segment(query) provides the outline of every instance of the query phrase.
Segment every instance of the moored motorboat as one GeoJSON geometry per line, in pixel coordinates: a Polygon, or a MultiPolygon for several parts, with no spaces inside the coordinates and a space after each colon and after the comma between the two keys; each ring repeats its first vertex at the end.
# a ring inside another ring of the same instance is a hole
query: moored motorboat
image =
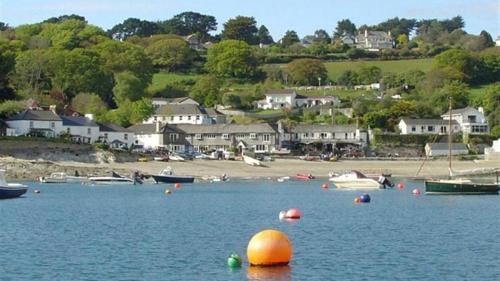
{"type": "Polygon", "coordinates": [[[88,180],[88,178],[87,177],[73,176],[68,176],[66,173],[62,172],[56,172],[47,177],[43,176],[38,179],[42,183],[67,183],[84,182],[88,180]]]}
{"type": "Polygon", "coordinates": [[[142,183],[143,182],[138,182],[134,179],[128,178],[121,176],[114,172],[112,172],[111,176],[93,177],[89,177],[89,181],[91,184],[104,185],[121,185],[130,184],[130,185],[138,183],[142,183]]]}
{"type": "Polygon", "coordinates": [[[296,174],[294,177],[294,179],[299,180],[305,180],[305,181],[309,180],[314,179],[314,178],[315,177],[310,174],[296,174]]]}
{"type": "Polygon", "coordinates": [[[26,185],[13,183],[7,183],[5,179],[5,170],[0,170],[0,199],[6,199],[19,197],[27,192],[28,188],[26,185]]]}
{"type": "Polygon", "coordinates": [[[380,176],[378,180],[368,177],[362,173],[358,171],[353,170],[340,174],[330,174],[329,180],[334,183],[337,188],[363,189],[382,189],[387,186],[385,185],[392,186],[392,184],[385,176],[380,176]]]}
{"type": "Polygon", "coordinates": [[[156,183],[191,183],[195,180],[193,176],[182,176],[174,175],[173,171],[172,171],[171,167],[167,167],[167,168],[163,170],[157,175],[152,175],[153,178],[156,183]]]}
{"type": "Polygon", "coordinates": [[[468,179],[454,179],[446,180],[426,180],[424,184],[425,184],[425,190],[426,194],[435,195],[443,194],[444,195],[455,195],[459,194],[464,195],[476,195],[499,194],[500,184],[498,183],[475,183],[468,179]]]}

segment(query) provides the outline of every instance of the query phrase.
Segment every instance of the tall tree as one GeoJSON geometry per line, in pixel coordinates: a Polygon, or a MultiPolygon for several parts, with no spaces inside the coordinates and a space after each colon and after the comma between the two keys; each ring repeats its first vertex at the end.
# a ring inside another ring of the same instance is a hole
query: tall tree
{"type": "Polygon", "coordinates": [[[209,32],[217,30],[217,22],[215,17],[209,15],[205,15],[195,12],[184,12],[174,16],[172,19],[159,23],[165,33],[169,33],[176,34],[184,36],[196,33],[200,35],[203,41],[207,40],[210,37],[209,32]]]}
{"type": "Polygon", "coordinates": [[[402,34],[403,34],[407,36],[411,35],[410,34],[414,29],[416,25],[417,21],[416,19],[409,19],[403,18],[399,19],[398,17],[394,17],[396,18],[389,19],[379,24],[374,28],[378,30],[389,31],[390,31],[393,38],[398,38],[396,37],[402,34]]]}
{"type": "Polygon", "coordinates": [[[132,73],[127,71],[125,72],[119,73],[115,76],[116,84],[113,89],[114,100],[119,106],[123,105],[127,101],[136,101],[140,99],[144,96],[144,90],[146,86],[142,82],[139,78],[138,78],[132,73]]]}
{"type": "Polygon", "coordinates": [[[325,30],[321,29],[317,30],[316,30],[314,34],[314,38],[313,41],[317,43],[321,43],[328,44],[331,42],[331,39],[329,35],[325,30]]]}
{"type": "Polygon", "coordinates": [[[131,36],[136,35],[141,37],[145,37],[160,33],[161,29],[157,23],[151,22],[145,20],[141,20],[136,18],[128,18],[122,23],[116,25],[111,28],[108,33],[112,38],[120,40],[124,40],[131,36]]]}
{"type": "Polygon", "coordinates": [[[62,15],[58,17],[52,17],[45,20],[41,23],[56,23],[54,24],[60,23],[66,20],[71,19],[86,22],[86,21],[85,17],[78,15],[74,14],[70,14],[72,15],[62,15]]]}
{"type": "Polygon", "coordinates": [[[14,75],[12,75],[12,79],[19,94],[27,98],[40,93],[43,87],[49,81],[46,77],[48,59],[44,50],[28,50],[21,53],[16,59],[16,66],[14,75]]]}
{"type": "Polygon", "coordinates": [[[222,85],[222,81],[213,75],[208,75],[198,79],[198,80],[193,87],[190,93],[190,97],[207,107],[211,107],[222,101],[222,99],[220,90],[222,85]]]}
{"type": "Polygon", "coordinates": [[[300,42],[300,40],[296,32],[292,30],[287,30],[284,36],[281,40],[281,46],[285,48],[286,48],[296,43],[300,42]]]}
{"type": "Polygon", "coordinates": [[[270,44],[274,43],[274,41],[267,28],[263,25],[261,25],[258,31],[258,35],[259,43],[266,44],[270,44]]]}
{"type": "Polygon", "coordinates": [[[287,65],[287,70],[289,74],[290,80],[297,85],[316,85],[319,79],[326,82],[327,76],[327,71],[324,65],[320,60],[312,59],[298,59],[293,61],[287,65]]]}
{"type": "Polygon", "coordinates": [[[337,22],[337,25],[335,30],[334,35],[335,38],[339,38],[346,34],[350,34],[355,35],[356,31],[356,27],[354,23],[353,23],[348,19],[344,19],[342,20],[337,22]]]}
{"type": "Polygon", "coordinates": [[[486,43],[488,47],[492,47],[496,44],[495,43],[492,38],[492,37],[487,31],[483,30],[482,30],[479,36],[483,37],[486,42],[486,43]]]}
{"type": "Polygon", "coordinates": [[[4,31],[10,28],[7,23],[1,22],[0,23],[0,31],[4,31]]]}
{"type": "Polygon", "coordinates": [[[205,65],[206,69],[211,73],[218,76],[227,77],[248,79],[254,77],[257,73],[258,62],[253,50],[248,44],[243,41],[233,40],[224,40],[219,43],[215,44],[210,48],[208,50],[207,57],[207,61],[205,65]]]}
{"type": "Polygon", "coordinates": [[[230,19],[224,24],[224,28],[221,35],[222,39],[226,40],[230,39],[243,41],[250,45],[254,45],[258,44],[258,30],[256,26],[256,20],[252,17],[238,16],[234,19],[230,19]]]}
{"type": "Polygon", "coordinates": [[[156,42],[148,46],[145,50],[146,54],[150,57],[154,65],[161,68],[171,71],[178,70],[186,67],[190,65],[194,58],[194,52],[190,49],[188,45],[184,40],[180,39],[163,39],[156,42]]]}

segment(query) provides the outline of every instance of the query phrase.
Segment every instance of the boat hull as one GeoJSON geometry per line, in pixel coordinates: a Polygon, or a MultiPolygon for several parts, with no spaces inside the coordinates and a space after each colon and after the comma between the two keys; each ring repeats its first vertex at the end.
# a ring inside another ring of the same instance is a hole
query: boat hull
{"type": "Polygon", "coordinates": [[[368,179],[361,179],[349,181],[345,181],[333,179],[329,179],[337,188],[346,189],[382,189],[381,184],[374,180],[368,179]]]}
{"type": "Polygon", "coordinates": [[[26,187],[6,187],[0,186],[0,199],[5,199],[16,198],[21,196],[26,193],[28,188],[26,187]]]}
{"type": "Polygon", "coordinates": [[[193,183],[194,181],[194,177],[186,176],[168,176],[152,175],[152,176],[156,183],[193,183]]]}
{"type": "Polygon", "coordinates": [[[460,183],[460,182],[433,181],[432,181],[425,181],[425,190],[426,194],[433,195],[479,195],[498,194],[500,185],[498,184],[486,184],[467,182],[460,183]]]}

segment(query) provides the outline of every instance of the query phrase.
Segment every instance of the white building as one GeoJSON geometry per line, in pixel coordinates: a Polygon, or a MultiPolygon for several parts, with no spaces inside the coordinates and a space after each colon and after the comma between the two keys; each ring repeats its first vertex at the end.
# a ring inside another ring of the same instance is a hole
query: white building
{"type": "Polygon", "coordinates": [[[10,128],[15,130],[14,135],[18,136],[23,135],[41,135],[47,137],[54,137],[59,136],[60,132],[64,130],[63,126],[63,122],[61,118],[56,114],[52,111],[48,110],[39,110],[27,109],[5,121],[10,128]]]}
{"type": "Polygon", "coordinates": [[[100,123],[99,126],[100,133],[99,134],[99,138],[102,142],[107,144],[113,148],[130,148],[135,142],[135,134],[130,130],[114,124],[110,123],[100,123]]]}
{"type": "Polygon", "coordinates": [[[265,99],[261,100],[257,102],[257,108],[266,109],[272,109],[277,110],[286,108],[290,109],[298,107],[309,107],[329,104],[334,105],[340,104],[340,99],[335,96],[301,96],[297,94],[294,90],[290,89],[277,89],[275,90],[270,90],[265,93],[265,99]]]}
{"type": "Polygon", "coordinates": [[[199,105],[199,103],[192,99],[188,97],[170,98],[154,97],[150,99],[154,108],[157,108],[163,105],[172,104],[192,104],[199,105]]]}
{"type": "Polygon", "coordinates": [[[394,45],[394,41],[391,36],[390,31],[386,33],[387,32],[381,31],[368,31],[366,28],[363,34],[360,32],[356,38],[356,47],[364,49],[371,51],[378,51],[381,49],[391,49],[394,45]]]}
{"type": "MultiPolygon", "coordinates": [[[[427,156],[430,157],[443,156],[447,156],[449,151],[448,143],[427,143],[425,146],[425,151],[427,156]]],[[[459,143],[452,143],[451,155],[466,155],[468,154],[468,150],[465,144],[459,143]]]]}
{"type": "MultiPolygon", "coordinates": [[[[452,120],[457,121],[460,126],[462,132],[468,134],[489,134],[489,128],[482,108],[481,107],[477,109],[470,107],[465,108],[452,110],[451,115],[452,120]]],[[[449,120],[450,116],[450,111],[440,116],[445,120],[449,120]]]]}
{"type": "Polygon", "coordinates": [[[61,116],[63,124],[63,129],[66,133],[70,135],[72,140],[79,143],[92,143],[96,142],[99,138],[99,125],[92,120],[86,117],[61,116]]]}
{"type": "Polygon", "coordinates": [[[493,141],[493,144],[491,148],[485,148],[485,159],[488,160],[500,160],[500,139],[493,141]]]}
{"type": "Polygon", "coordinates": [[[142,145],[146,149],[151,149],[155,150],[159,148],[164,148],[163,135],[163,125],[159,122],[154,123],[146,124],[137,124],[127,128],[129,131],[133,132],[135,136],[135,140],[134,145],[142,145]]]}
{"type": "Polygon", "coordinates": [[[220,123],[225,121],[224,115],[212,109],[206,109],[198,105],[189,103],[187,104],[168,104],[160,106],[155,109],[155,113],[149,118],[142,123],[148,124],[152,124],[157,122],[161,122],[163,124],[209,124],[220,123]]]}
{"type": "MultiPolygon", "coordinates": [[[[398,125],[400,132],[400,134],[404,135],[413,134],[439,134],[443,135],[448,134],[449,130],[449,123],[447,120],[439,119],[418,119],[404,118],[400,120],[398,125]]],[[[452,121],[453,132],[460,132],[460,127],[458,122],[452,121]]]]}

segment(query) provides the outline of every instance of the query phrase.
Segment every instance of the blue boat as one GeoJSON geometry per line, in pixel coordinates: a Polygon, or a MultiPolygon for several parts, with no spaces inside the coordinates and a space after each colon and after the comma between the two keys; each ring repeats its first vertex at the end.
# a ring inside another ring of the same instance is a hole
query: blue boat
{"type": "Polygon", "coordinates": [[[174,175],[172,169],[168,167],[162,171],[157,175],[152,175],[153,178],[156,183],[193,183],[194,181],[194,177],[190,176],[180,176],[174,175]]]}
{"type": "Polygon", "coordinates": [[[21,184],[7,183],[5,180],[5,170],[0,170],[0,199],[6,199],[19,197],[27,192],[28,188],[26,185],[21,184]]]}

